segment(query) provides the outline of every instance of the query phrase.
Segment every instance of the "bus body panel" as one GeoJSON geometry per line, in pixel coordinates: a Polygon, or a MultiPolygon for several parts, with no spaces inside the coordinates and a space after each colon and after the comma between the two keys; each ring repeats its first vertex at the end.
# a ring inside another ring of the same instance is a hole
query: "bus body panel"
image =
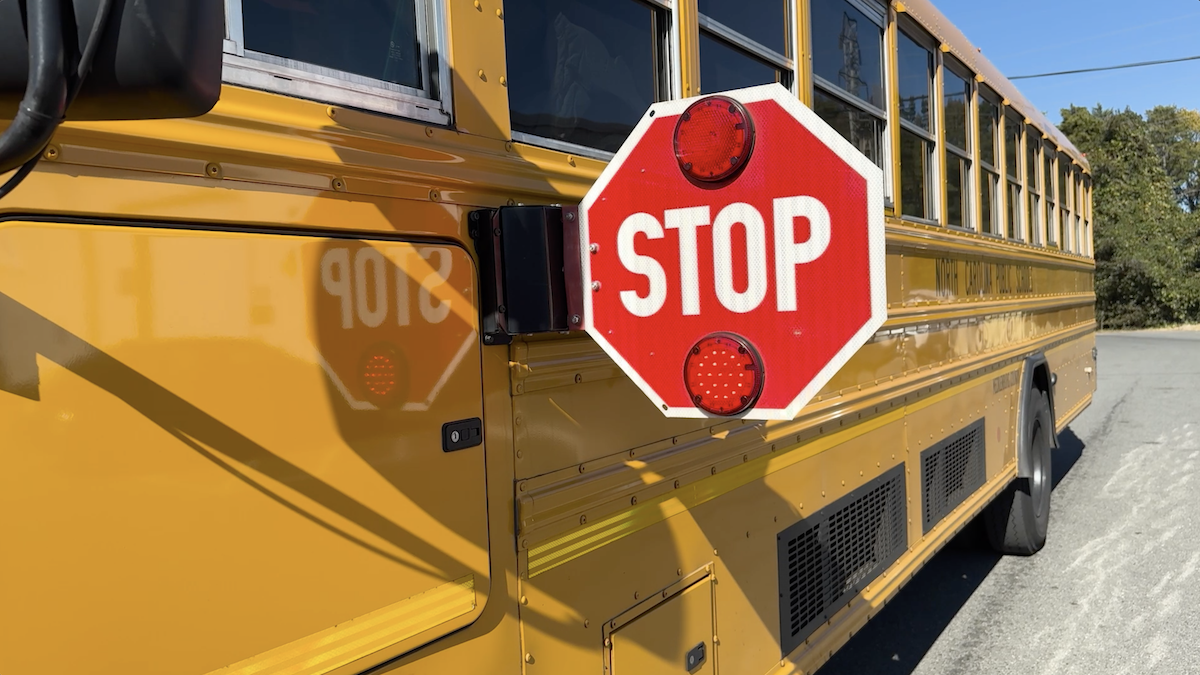
{"type": "Polygon", "coordinates": [[[474,267],[465,250],[451,245],[11,220],[0,223],[0,341],[4,482],[0,489],[5,547],[22,555],[4,557],[4,670],[31,672],[51,652],[59,672],[273,672],[299,661],[332,668],[391,651],[397,654],[472,622],[490,595],[483,444],[444,452],[443,423],[483,418],[474,267]]]}

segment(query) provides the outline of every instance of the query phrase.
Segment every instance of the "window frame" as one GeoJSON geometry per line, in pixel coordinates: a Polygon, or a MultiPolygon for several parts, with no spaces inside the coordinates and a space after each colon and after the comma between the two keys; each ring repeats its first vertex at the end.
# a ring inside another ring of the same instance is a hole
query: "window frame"
{"type": "Polygon", "coordinates": [[[422,64],[422,88],[414,88],[334,69],[254,51],[245,47],[243,0],[223,0],[226,14],[226,34],[223,46],[223,82],[298,98],[353,107],[446,126],[453,123],[452,82],[448,56],[449,42],[447,8],[444,0],[416,0],[416,21],[422,64]],[[431,66],[437,63],[436,74],[431,66]]]}
{"type": "MultiPolygon", "coordinates": [[[[894,84],[890,75],[893,60],[889,44],[889,33],[894,23],[890,9],[864,0],[842,0],[863,14],[881,30],[880,39],[882,99],[886,105],[882,108],[851,94],[817,74],[811,64],[812,52],[808,53],[809,62],[807,67],[812,91],[810,100],[815,106],[815,96],[818,89],[820,93],[850,106],[882,123],[882,128],[879,140],[880,166],[883,171],[885,209],[895,209],[894,181],[892,177],[892,171],[894,152],[892,138],[893,122],[890,111],[894,84]]],[[[804,28],[809,32],[807,45],[812,45],[812,31],[811,9],[807,9],[804,28]]]]}
{"type": "Polygon", "coordinates": [[[1027,130],[1022,118],[1010,106],[1004,105],[1001,115],[1001,141],[1003,160],[1003,174],[1006,185],[1004,211],[1005,238],[1010,241],[1027,242],[1028,238],[1026,231],[1025,214],[1026,208],[1025,201],[1027,196],[1023,188],[1026,170],[1024,152],[1027,130]],[[1013,154],[1014,166],[1008,166],[1009,130],[1011,124],[1016,130],[1015,148],[1013,154]],[[1012,189],[1016,190],[1015,204],[1009,205],[1009,197],[1012,189]],[[1011,237],[1009,225],[1011,219],[1011,237]]]}
{"type": "Polygon", "coordinates": [[[1071,204],[1073,198],[1072,189],[1072,173],[1071,158],[1060,148],[1056,148],[1057,172],[1057,179],[1059,183],[1058,205],[1059,211],[1059,227],[1060,249],[1065,252],[1071,252],[1073,248],[1072,242],[1069,241],[1071,233],[1071,219],[1073,214],[1071,204]]]}
{"type": "MultiPolygon", "coordinates": [[[[734,29],[697,11],[697,21],[698,25],[697,38],[706,35],[737,51],[741,52],[780,70],[789,80],[785,85],[793,94],[797,94],[800,80],[795,52],[797,41],[796,33],[797,0],[786,0],[785,7],[784,25],[788,30],[785,46],[794,51],[792,55],[782,54],[746,36],[734,29]]],[[[706,91],[702,78],[698,83],[701,93],[719,93],[706,91]]]]}
{"type": "MultiPolygon", "coordinates": [[[[627,0],[665,11],[667,26],[661,31],[659,49],[664,58],[659,66],[663,71],[658,73],[662,90],[658,94],[666,97],[655,102],[679,99],[682,95],[681,63],[679,6],[682,0],[627,0]]],[[[611,161],[617,153],[579,144],[513,130],[510,121],[509,130],[511,140],[520,143],[604,161],[611,161]]]]}
{"type": "Polygon", "coordinates": [[[1073,244],[1072,251],[1078,255],[1084,255],[1084,245],[1082,237],[1083,231],[1083,173],[1081,167],[1073,162],[1072,172],[1073,196],[1072,202],[1073,212],[1073,244]]]}
{"type": "Polygon", "coordinates": [[[955,57],[944,53],[939,47],[939,83],[942,114],[942,124],[939,128],[942,141],[943,164],[946,164],[944,157],[945,153],[949,153],[966,162],[966,175],[965,179],[966,191],[962,226],[951,224],[945,219],[949,204],[948,181],[948,166],[943,166],[942,194],[944,202],[943,211],[943,225],[951,230],[974,232],[978,231],[978,220],[976,212],[977,190],[971,188],[977,185],[977,173],[974,149],[977,144],[976,134],[977,130],[975,99],[977,94],[977,83],[975,74],[968,67],[955,57]],[[945,74],[948,70],[967,84],[967,98],[965,102],[966,128],[966,149],[961,149],[946,140],[945,130],[946,126],[945,101],[946,101],[945,74]]]}
{"type": "MultiPolygon", "coordinates": [[[[904,170],[899,161],[895,164],[899,170],[894,183],[899,186],[897,215],[903,220],[940,226],[942,201],[939,194],[938,186],[942,185],[941,176],[940,138],[941,132],[941,74],[942,62],[939,43],[924,27],[908,18],[902,16],[895,23],[895,52],[893,59],[896,77],[895,103],[898,112],[900,68],[899,49],[902,35],[927,51],[930,55],[931,69],[930,76],[929,131],[897,114],[897,139],[901,139],[905,131],[916,135],[929,144],[927,152],[928,171],[925,177],[926,217],[904,214],[902,174],[904,170]]],[[[902,155],[897,147],[897,158],[902,161],[902,155]]]]}
{"type": "Polygon", "coordinates": [[[976,143],[974,152],[975,160],[978,166],[976,188],[978,196],[978,234],[1005,239],[1005,224],[1003,205],[1006,200],[1006,191],[999,190],[1008,178],[1003,173],[1003,130],[1004,108],[1000,95],[988,86],[976,86],[974,104],[976,124],[973,131],[976,143]],[[991,163],[985,162],[982,156],[983,145],[981,132],[982,112],[978,103],[982,100],[987,100],[996,110],[992,149],[995,161],[991,163]],[[983,230],[984,220],[982,211],[985,182],[989,176],[995,178],[995,191],[990,198],[993,231],[987,232],[983,230]]]}
{"type": "Polygon", "coordinates": [[[1043,133],[1031,123],[1026,123],[1024,140],[1025,152],[1022,158],[1025,168],[1026,200],[1027,204],[1026,213],[1030,220],[1026,227],[1031,239],[1027,242],[1031,245],[1044,247],[1046,243],[1043,212],[1044,206],[1042,200],[1043,190],[1042,186],[1043,148],[1043,133]],[[1029,161],[1032,151],[1033,171],[1030,171],[1029,161]]]}
{"type": "Polygon", "coordinates": [[[1060,232],[1058,228],[1059,212],[1057,193],[1057,182],[1058,170],[1057,166],[1058,152],[1057,147],[1048,139],[1044,139],[1042,143],[1042,159],[1044,192],[1043,197],[1046,216],[1045,223],[1046,241],[1045,246],[1049,248],[1057,248],[1061,249],[1060,232]]]}

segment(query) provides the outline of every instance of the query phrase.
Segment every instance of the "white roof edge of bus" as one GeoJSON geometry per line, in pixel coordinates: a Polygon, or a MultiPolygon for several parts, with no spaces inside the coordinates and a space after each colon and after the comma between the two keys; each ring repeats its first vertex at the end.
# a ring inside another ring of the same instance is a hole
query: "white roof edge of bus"
{"type": "Polygon", "coordinates": [[[1015,85],[1002,74],[935,6],[931,0],[904,0],[905,12],[931,34],[950,47],[950,53],[978,74],[982,75],[985,83],[1004,99],[1009,101],[1012,108],[1034,123],[1043,132],[1049,134],[1051,139],[1090,173],[1090,167],[1086,158],[1070,141],[1041,111],[1022,95],[1015,85]]]}

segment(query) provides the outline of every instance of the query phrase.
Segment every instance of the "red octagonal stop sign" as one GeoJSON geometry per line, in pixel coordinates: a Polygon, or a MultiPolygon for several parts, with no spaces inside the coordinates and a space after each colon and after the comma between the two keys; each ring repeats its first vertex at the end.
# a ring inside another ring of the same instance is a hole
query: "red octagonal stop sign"
{"type": "MultiPolygon", "coordinates": [[[[774,84],[724,93],[732,117],[747,113],[748,140],[743,126],[731,142],[694,124],[677,136],[677,123],[701,119],[695,112],[683,115],[699,98],[653,105],[584,199],[579,210],[586,330],[669,417],[703,417],[727,414],[758,419],[791,419],[882,325],[886,317],[885,260],[882,171],[782,86],[774,84]],[[696,166],[712,174],[712,153],[729,153],[734,177],[713,184],[697,174],[696,166]],[[732,404],[716,414],[703,409],[724,391],[732,404]]],[[[717,131],[723,119],[712,118],[717,131]]]]}

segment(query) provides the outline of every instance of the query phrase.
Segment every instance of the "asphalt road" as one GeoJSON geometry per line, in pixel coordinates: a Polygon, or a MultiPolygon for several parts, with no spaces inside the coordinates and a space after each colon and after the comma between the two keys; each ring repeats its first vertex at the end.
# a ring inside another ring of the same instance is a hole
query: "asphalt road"
{"type": "Polygon", "coordinates": [[[1200,331],[1157,331],[1099,335],[1098,390],[1091,407],[1060,433],[1060,446],[1053,456],[1054,489],[1048,544],[1031,558],[1002,557],[988,551],[980,529],[970,527],[921,571],[877,617],[823,668],[817,675],[1095,674],[1200,673],[1200,430],[1200,331]]]}

